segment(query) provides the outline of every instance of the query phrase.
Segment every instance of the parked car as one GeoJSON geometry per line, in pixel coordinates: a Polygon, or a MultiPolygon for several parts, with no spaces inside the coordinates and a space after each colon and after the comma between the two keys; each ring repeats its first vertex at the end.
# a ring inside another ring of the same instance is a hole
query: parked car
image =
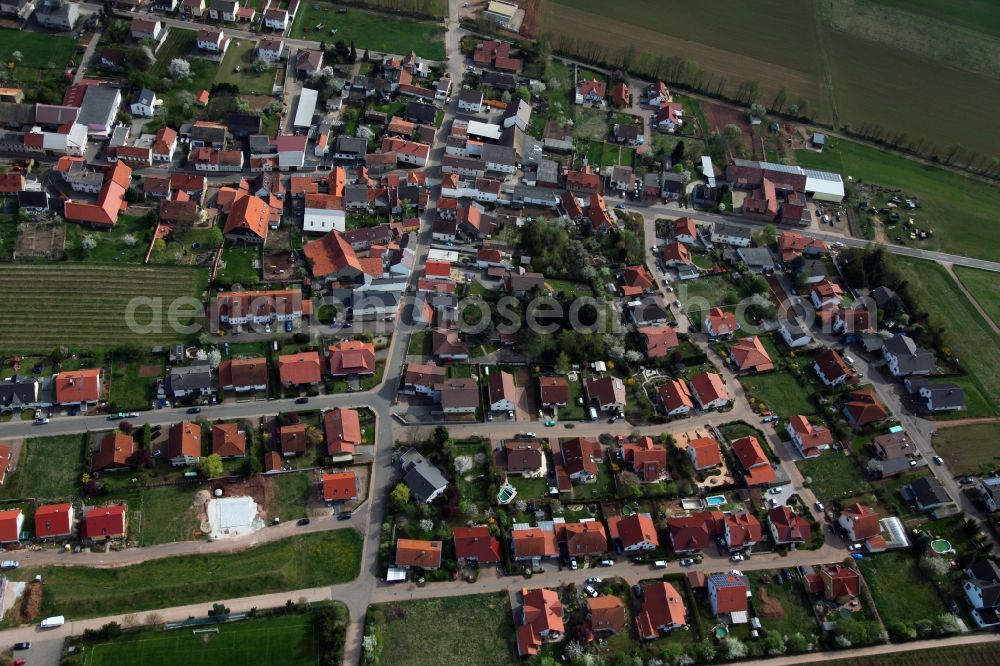
{"type": "Polygon", "coordinates": [[[595,598],[599,595],[596,589],[589,585],[587,585],[584,589],[587,595],[591,597],[591,598],[595,598]]]}
{"type": "Polygon", "coordinates": [[[745,560],[745,556],[739,553],[736,553],[731,556],[731,561],[736,562],[740,562],[745,560]]]}
{"type": "Polygon", "coordinates": [[[691,558],[685,558],[680,560],[679,565],[685,567],[690,566],[695,564],[695,560],[691,558]]]}
{"type": "Polygon", "coordinates": [[[342,512],[337,515],[337,520],[340,521],[345,521],[350,519],[352,515],[351,512],[342,512]]]}
{"type": "Polygon", "coordinates": [[[572,557],[569,561],[569,565],[571,570],[577,570],[578,568],[578,564],[576,559],[572,557]]]}
{"type": "Polygon", "coordinates": [[[310,401],[308,397],[300,397],[295,399],[295,404],[306,404],[310,401]]]}
{"type": "Polygon", "coordinates": [[[13,650],[28,650],[31,646],[31,642],[17,642],[12,647],[13,650]]]}
{"type": "Polygon", "coordinates": [[[310,520],[309,518],[302,518],[298,520],[296,524],[299,526],[304,526],[309,525],[311,521],[310,520]]]}
{"type": "Polygon", "coordinates": [[[0,563],[0,569],[15,569],[19,567],[19,561],[15,560],[6,560],[1,562],[0,563]]]}
{"type": "Polygon", "coordinates": [[[604,580],[600,577],[591,577],[586,580],[587,584],[597,585],[601,584],[604,580]]]}
{"type": "Polygon", "coordinates": [[[667,567],[667,562],[663,560],[660,560],[653,562],[652,567],[654,569],[663,569],[667,567]]]}
{"type": "Polygon", "coordinates": [[[36,425],[41,425],[48,424],[51,420],[47,417],[39,417],[35,419],[33,423],[36,425]]]}
{"type": "Polygon", "coordinates": [[[201,407],[191,407],[186,410],[186,413],[191,414],[196,414],[201,413],[202,410],[201,407]]]}
{"type": "Polygon", "coordinates": [[[783,487],[772,487],[774,488],[770,488],[768,492],[771,494],[781,494],[783,491],[783,487]]]}
{"type": "Polygon", "coordinates": [[[944,463],[943,459],[940,455],[936,455],[932,458],[934,462],[934,463],[938,465],[943,465],[944,463]]]}
{"type": "Polygon", "coordinates": [[[823,503],[820,501],[816,501],[815,506],[816,510],[820,512],[825,512],[825,508],[823,503]]]}
{"type": "Polygon", "coordinates": [[[851,557],[856,560],[860,560],[864,559],[864,555],[863,554],[859,552],[854,552],[856,553],[852,553],[851,557]]]}
{"type": "Polygon", "coordinates": [[[848,548],[849,552],[859,551],[862,547],[862,543],[852,543],[848,548]]]}
{"type": "Polygon", "coordinates": [[[602,559],[600,562],[600,566],[607,567],[613,566],[615,563],[613,559],[602,559]]]}

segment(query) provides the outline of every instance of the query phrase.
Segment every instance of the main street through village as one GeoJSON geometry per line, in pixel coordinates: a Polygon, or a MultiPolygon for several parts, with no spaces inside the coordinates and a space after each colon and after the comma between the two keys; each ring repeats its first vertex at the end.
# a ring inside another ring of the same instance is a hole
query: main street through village
{"type": "MultiPolygon", "coordinates": [[[[182,542],[116,552],[75,554],[50,550],[18,552],[23,566],[49,565],[118,567],[158,558],[236,550],[302,533],[349,527],[364,534],[361,574],[350,583],[221,601],[234,612],[284,605],[286,599],[316,601],[336,598],[347,605],[351,615],[343,664],[358,665],[366,610],[370,603],[513,590],[525,584],[521,577],[504,577],[486,569],[473,585],[463,581],[434,583],[421,588],[409,583],[390,585],[381,580],[378,557],[380,525],[387,512],[387,497],[396,477],[393,465],[393,443],[428,436],[430,426],[407,424],[404,414],[394,412],[394,399],[406,358],[411,332],[412,289],[407,289],[400,322],[394,324],[382,383],[370,392],[314,396],[306,408],[290,399],[225,403],[204,408],[199,417],[214,420],[270,416],[299,409],[324,410],[336,407],[368,407],[377,415],[377,425],[368,499],[354,513],[349,522],[337,522],[333,516],[315,519],[305,527],[289,523],[268,527],[249,536],[227,540],[182,542]]],[[[716,357],[712,359],[734,397],[734,409],[722,415],[711,411],[676,423],[635,428],[623,421],[611,426],[601,421],[558,425],[546,428],[538,421],[448,424],[454,438],[477,436],[505,438],[527,430],[544,430],[550,436],[596,436],[605,432],[656,435],[687,431],[725,421],[743,420],[754,424],[760,418],[752,411],[733,373],[716,357]]],[[[31,641],[35,644],[29,664],[57,663],[62,639],[125,617],[120,615],[82,620],[70,619],[64,626],[41,634],[34,625],[0,631],[1,642],[31,641]]],[[[860,359],[857,365],[901,422],[926,460],[932,457],[933,422],[911,415],[903,406],[896,384],[860,359]]],[[[106,415],[54,417],[44,426],[19,421],[0,424],[0,439],[107,430],[106,415]]],[[[817,550],[793,552],[790,556],[758,555],[740,565],[743,570],[769,569],[777,566],[810,565],[841,561],[847,553],[843,539],[828,533],[825,546],[817,550]]],[[[661,205],[624,204],[645,216],[646,247],[656,244],[654,221],[657,217],[685,215],[699,221],[759,226],[757,222],[661,205]]],[[[811,508],[816,501],[795,464],[798,454],[768,425],[766,435],[794,492],[811,508]]],[[[462,81],[464,71],[460,40],[465,32],[458,27],[460,0],[450,0],[445,41],[448,71],[454,81],[462,81]]],[[[440,183],[440,164],[451,121],[457,113],[457,99],[446,105],[445,115],[426,166],[429,186],[440,183]]],[[[999,263],[892,245],[895,253],[1000,272],[999,263]]],[[[187,418],[183,407],[140,413],[129,421],[135,425],[168,425],[187,418]]],[[[982,514],[964,496],[945,466],[930,469],[965,512],[982,519],[982,514]]],[[[533,587],[582,582],[593,572],[565,570],[534,575],[533,587]]],[[[156,610],[164,622],[204,615],[210,602],[156,610]]],[[[651,575],[648,567],[621,559],[607,574],[619,575],[631,584],[651,575]]],[[[423,264],[429,249],[434,207],[429,204],[419,233],[416,265],[423,264]]],[[[836,658],[882,654],[916,647],[913,643],[837,652],[836,658]]],[[[980,634],[919,644],[920,648],[999,640],[997,636],[980,634]]],[[[866,245],[866,241],[809,229],[808,235],[854,247],[866,245]]],[[[699,568],[707,572],[731,568],[726,555],[708,555],[699,568]]],[[[827,659],[835,655],[801,655],[786,663],[802,663],[827,659]]],[[[646,262],[660,286],[663,275],[650,257],[646,262]]],[[[255,40],[259,35],[226,28],[227,34],[255,40]]],[[[285,40],[293,46],[316,47],[316,41],[285,40]]],[[[188,27],[184,22],[159,18],[167,24],[188,27]]],[[[677,572],[680,566],[673,561],[666,571],[677,572]]],[[[686,329],[684,314],[677,312],[679,323],[686,329]]],[[[693,339],[704,347],[705,338],[695,335],[693,339]]],[[[832,338],[819,337],[825,344],[835,344],[832,338]]]]}

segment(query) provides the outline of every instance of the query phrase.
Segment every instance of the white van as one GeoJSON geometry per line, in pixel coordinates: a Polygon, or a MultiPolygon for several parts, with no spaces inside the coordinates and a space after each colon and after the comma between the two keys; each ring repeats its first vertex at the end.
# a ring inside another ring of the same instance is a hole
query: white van
{"type": "Polygon", "coordinates": [[[40,629],[50,629],[60,627],[65,624],[65,620],[64,616],[55,616],[44,619],[40,624],[40,629]]]}
{"type": "Polygon", "coordinates": [[[595,407],[591,407],[589,411],[590,416],[590,420],[595,421],[597,420],[598,416],[598,415],[597,411],[595,407]]]}
{"type": "Polygon", "coordinates": [[[652,566],[653,569],[663,569],[667,567],[668,565],[666,561],[660,560],[659,561],[655,561],[652,566]]]}

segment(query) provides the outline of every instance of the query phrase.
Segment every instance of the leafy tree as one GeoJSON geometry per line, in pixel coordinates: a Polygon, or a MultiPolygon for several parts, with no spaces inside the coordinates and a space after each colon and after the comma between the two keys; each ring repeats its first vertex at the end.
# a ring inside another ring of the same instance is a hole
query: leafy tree
{"type": "Polygon", "coordinates": [[[191,72],[190,63],[182,58],[175,58],[169,63],[167,71],[170,77],[175,80],[180,80],[188,78],[191,72]]]}
{"type": "Polygon", "coordinates": [[[679,164],[683,162],[685,151],[685,145],[683,140],[679,140],[675,145],[671,153],[671,160],[672,164],[679,164]]]}
{"type": "Polygon", "coordinates": [[[211,609],[208,614],[211,617],[228,617],[230,614],[230,609],[221,603],[214,603],[211,609]]]}
{"type": "Polygon", "coordinates": [[[220,476],[224,473],[222,458],[217,454],[212,454],[201,459],[200,468],[202,474],[208,478],[215,478],[220,476]]]}
{"type": "Polygon", "coordinates": [[[555,364],[556,372],[562,375],[566,375],[570,372],[571,366],[570,360],[565,350],[560,352],[555,364]]]}
{"type": "Polygon", "coordinates": [[[307,443],[313,447],[317,447],[324,443],[324,434],[316,427],[310,425],[306,432],[307,443]]]}
{"type": "Polygon", "coordinates": [[[403,483],[398,483],[390,494],[389,499],[394,511],[401,511],[409,504],[411,497],[410,489],[403,483]]]}
{"type": "Polygon", "coordinates": [[[450,436],[447,427],[439,425],[433,430],[432,441],[436,447],[441,448],[448,442],[450,436]]]}

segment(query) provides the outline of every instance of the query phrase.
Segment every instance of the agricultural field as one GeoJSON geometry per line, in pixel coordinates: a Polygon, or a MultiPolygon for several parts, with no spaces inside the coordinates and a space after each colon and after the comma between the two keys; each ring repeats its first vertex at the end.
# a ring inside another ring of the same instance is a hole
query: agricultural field
{"type": "Polygon", "coordinates": [[[850,458],[838,452],[831,452],[816,458],[804,460],[797,463],[801,473],[810,483],[810,488],[818,499],[825,501],[849,496],[870,490],[870,486],[863,478],[850,458]]]}
{"type": "Polygon", "coordinates": [[[984,473],[991,473],[1000,467],[1000,456],[996,448],[996,442],[1000,440],[1000,423],[984,423],[939,429],[934,435],[934,448],[944,457],[950,471],[956,475],[984,473]]]}
{"type": "Polygon", "coordinates": [[[1000,337],[994,332],[968,299],[962,293],[943,267],[932,262],[896,257],[896,265],[910,285],[912,293],[921,295],[921,303],[929,314],[932,325],[944,327],[944,342],[961,362],[963,368],[968,374],[967,380],[974,385],[989,403],[995,414],[1000,408],[1000,357],[994,354],[982,354],[983,349],[996,349],[1000,343],[1000,337]]]}
{"type": "Polygon", "coordinates": [[[331,42],[342,41],[348,44],[353,42],[358,50],[367,49],[404,55],[413,50],[418,56],[433,60],[443,60],[445,56],[443,36],[444,28],[441,24],[387,16],[388,15],[348,9],[343,14],[338,11],[344,7],[324,0],[305,1],[300,7],[289,35],[293,38],[331,42]]]}
{"type": "Polygon", "coordinates": [[[924,165],[850,141],[833,139],[821,153],[804,150],[796,151],[796,160],[802,167],[831,170],[867,182],[900,189],[908,195],[917,197],[921,207],[913,215],[919,227],[933,227],[934,237],[921,243],[921,247],[986,259],[1000,260],[1000,227],[994,223],[993,211],[1000,207],[1000,189],[942,169],[924,165]]]}
{"type": "MultiPolygon", "coordinates": [[[[994,643],[958,645],[940,648],[880,654],[877,660],[878,666],[923,666],[936,663],[947,663],[953,666],[973,666],[1000,663],[1000,644],[994,643]]],[[[824,660],[825,666],[872,666],[874,660],[869,655],[864,657],[824,660]]]]}
{"type": "Polygon", "coordinates": [[[993,272],[958,266],[954,266],[953,271],[963,285],[972,295],[980,306],[989,316],[995,324],[1000,325],[1000,292],[997,288],[997,274],[993,272]]]}
{"type": "Polygon", "coordinates": [[[41,609],[42,616],[62,614],[76,619],[126,612],[139,612],[157,608],[340,583],[351,580],[359,574],[362,540],[355,529],[339,529],[283,539],[232,553],[216,553],[165,558],[114,569],[98,569],[68,566],[37,567],[20,569],[15,577],[20,580],[31,580],[36,574],[44,575],[45,587],[41,609]]]}
{"type": "Polygon", "coordinates": [[[73,350],[82,349],[95,350],[123,344],[139,344],[145,347],[180,341],[184,335],[169,329],[167,312],[172,302],[181,298],[200,297],[206,281],[206,271],[173,267],[127,266],[65,263],[58,264],[0,265],[0,293],[5,294],[5,324],[0,329],[0,351],[9,353],[50,352],[62,344],[73,350]],[[129,303],[149,302],[136,299],[162,299],[156,306],[161,325],[155,327],[149,305],[135,310],[136,326],[128,327],[129,303]],[[155,329],[147,332],[142,326],[155,329]]]}
{"type": "Polygon", "coordinates": [[[787,3],[775,0],[753,3],[726,0],[714,6],[709,21],[703,4],[692,0],[676,0],[666,12],[656,0],[630,0],[624,3],[608,3],[601,0],[546,0],[542,6],[543,31],[553,34],[553,47],[564,52],[628,69],[634,74],[687,84],[707,92],[738,97],[743,83],[757,81],[757,101],[769,106],[782,92],[784,110],[802,112],[821,122],[832,122],[858,129],[865,125],[880,125],[913,139],[929,140],[941,150],[952,144],[975,146],[992,156],[1000,147],[989,110],[1000,102],[1000,49],[997,14],[986,0],[979,0],[943,13],[937,0],[910,3],[905,0],[820,0],[816,2],[787,3]],[[923,109],[921,90],[929,86],[949,101],[949,120],[943,121],[923,109]],[[756,37],[765,32],[784,35],[781,40],[762,40],[756,37]]]}
{"type": "Polygon", "coordinates": [[[259,663],[283,664],[289,666],[311,666],[316,663],[313,623],[307,615],[289,615],[248,620],[219,625],[216,633],[202,633],[195,635],[190,627],[166,631],[151,630],[121,637],[113,642],[96,644],[88,647],[83,666],[116,666],[122,664],[132,664],[136,666],[171,666],[180,662],[190,666],[242,666],[259,663]]]}
{"type": "Polygon", "coordinates": [[[382,648],[381,663],[414,666],[437,666],[441,664],[476,664],[480,666],[506,666],[516,662],[513,641],[514,631],[508,592],[456,597],[447,597],[376,606],[384,612],[387,622],[382,631],[382,648]],[[396,606],[402,612],[392,612],[396,606]]]}

